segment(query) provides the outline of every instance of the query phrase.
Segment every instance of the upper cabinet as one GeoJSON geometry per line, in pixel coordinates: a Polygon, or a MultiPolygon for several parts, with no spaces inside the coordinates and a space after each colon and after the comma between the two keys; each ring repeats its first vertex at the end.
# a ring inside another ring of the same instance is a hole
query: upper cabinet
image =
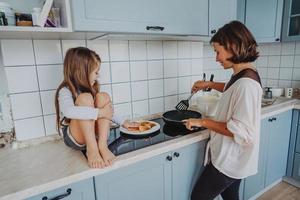
{"type": "Polygon", "coordinates": [[[216,31],[220,28],[225,24],[237,18],[237,1],[235,0],[210,0],[209,3],[209,35],[211,36],[216,33],[216,31]]]}
{"type": "Polygon", "coordinates": [[[285,1],[284,10],[283,22],[282,35],[282,40],[285,41],[293,41],[300,40],[300,1],[292,0],[287,0],[285,1]]]}
{"type": "Polygon", "coordinates": [[[188,0],[184,1],[180,0],[163,0],[165,1],[155,0],[150,1],[148,0],[71,0],[71,8],[73,15],[73,25],[74,31],[90,31],[116,33],[143,33],[189,35],[208,35],[208,0],[188,0]]]}
{"type": "Polygon", "coordinates": [[[253,34],[257,42],[279,42],[280,38],[282,18],[283,8],[283,0],[242,0],[238,2],[238,12],[239,20],[245,23],[245,24],[250,30],[253,34]]]}

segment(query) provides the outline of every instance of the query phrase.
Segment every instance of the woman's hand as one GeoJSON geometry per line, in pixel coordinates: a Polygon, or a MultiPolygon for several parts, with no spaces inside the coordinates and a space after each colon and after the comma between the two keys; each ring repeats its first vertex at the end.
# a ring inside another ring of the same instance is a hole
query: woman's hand
{"type": "Polygon", "coordinates": [[[138,127],[142,124],[138,122],[132,122],[128,120],[125,120],[123,124],[121,125],[125,128],[128,129],[129,128],[133,128],[138,127]]]}
{"type": "Polygon", "coordinates": [[[201,127],[202,125],[202,119],[189,118],[191,119],[183,120],[183,122],[184,122],[187,129],[192,130],[196,127],[201,127]]]}
{"type": "Polygon", "coordinates": [[[192,89],[192,93],[194,93],[200,90],[208,88],[210,83],[211,83],[210,81],[206,81],[198,80],[200,81],[196,81],[193,86],[192,89]]]}
{"type": "Polygon", "coordinates": [[[114,112],[113,109],[112,104],[110,101],[109,103],[104,106],[105,107],[99,108],[98,117],[99,118],[104,118],[110,120],[112,119],[113,113],[114,112]]]}

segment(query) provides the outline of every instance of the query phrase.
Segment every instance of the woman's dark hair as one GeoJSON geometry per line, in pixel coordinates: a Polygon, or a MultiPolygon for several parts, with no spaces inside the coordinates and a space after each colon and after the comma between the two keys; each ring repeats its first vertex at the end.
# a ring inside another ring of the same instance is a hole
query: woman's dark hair
{"type": "Polygon", "coordinates": [[[218,43],[222,46],[228,51],[230,51],[233,55],[232,57],[228,59],[230,61],[236,64],[241,63],[248,62],[252,62],[256,60],[259,56],[259,54],[256,49],[257,45],[258,46],[253,36],[250,31],[249,31],[245,25],[238,21],[231,21],[230,23],[226,24],[218,30],[216,34],[211,38],[210,43],[214,43],[214,42],[218,43]]]}

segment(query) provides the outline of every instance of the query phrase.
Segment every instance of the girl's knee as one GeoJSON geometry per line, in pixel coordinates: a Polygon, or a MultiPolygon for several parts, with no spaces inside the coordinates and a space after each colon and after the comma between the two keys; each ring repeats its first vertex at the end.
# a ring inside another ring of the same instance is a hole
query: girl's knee
{"type": "Polygon", "coordinates": [[[92,94],[88,93],[81,93],[76,99],[75,104],[79,106],[94,106],[94,100],[92,94]]]}
{"type": "Polygon", "coordinates": [[[100,108],[106,105],[111,102],[111,100],[109,94],[105,92],[100,92],[96,94],[96,101],[95,99],[96,106],[100,108]]]}

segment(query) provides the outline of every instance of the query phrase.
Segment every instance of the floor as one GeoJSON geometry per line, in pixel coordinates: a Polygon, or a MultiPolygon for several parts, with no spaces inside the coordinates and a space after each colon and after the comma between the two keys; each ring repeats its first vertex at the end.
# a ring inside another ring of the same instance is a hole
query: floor
{"type": "Polygon", "coordinates": [[[300,200],[300,189],[289,184],[285,182],[282,182],[280,183],[272,188],[272,189],[266,192],[261,196],[256,200],[300,200]]]}

